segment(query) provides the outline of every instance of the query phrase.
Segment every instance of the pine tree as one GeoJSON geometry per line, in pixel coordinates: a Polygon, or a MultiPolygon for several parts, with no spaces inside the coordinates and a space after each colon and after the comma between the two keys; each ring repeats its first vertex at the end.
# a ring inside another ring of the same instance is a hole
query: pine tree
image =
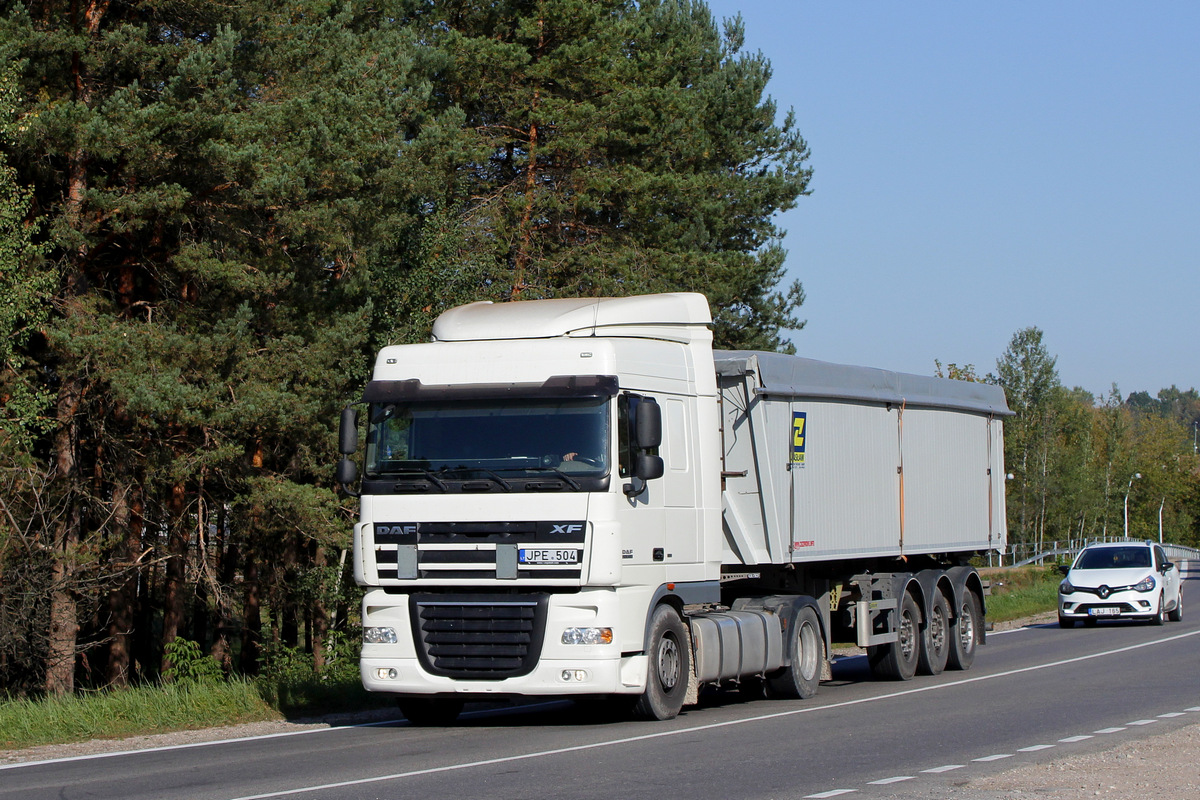
{"type": "Polygon", "coordinates": [[[770,217],[808,191],[807,148],[790,114],[781,126],[775,123],[776,107],[764,94],[771,68],[761,55],[741,55],[741,22],[730,24],[722,37],[703,3],[681,0],[635,3],[622,0],[502,0],[484,5],[452,0],[427,7],[416,16],[427,36],[448,59],[438,100],[448,112],[459,111],[472,137],[445,176],[442,194],[429,200],[441,216],[429,219],[471,264],[451,297],[529,298],[689,290],[706,292],[715,311],[718,344],[771,349],[783,346],[782,329],[802,327],[793,315],[804,298],[798,282],[780,292],[784,254],[770,217]]]}

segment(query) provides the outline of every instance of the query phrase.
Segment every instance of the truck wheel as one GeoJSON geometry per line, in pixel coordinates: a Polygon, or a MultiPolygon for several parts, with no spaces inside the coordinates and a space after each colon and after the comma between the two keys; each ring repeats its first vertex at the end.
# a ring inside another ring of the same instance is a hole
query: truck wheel
{"type": "Polygon", "coordinates": [[[452,698],[422,697],[406,697],[398,700],[398,706],[406,718],[412,725],[424,727],[450,725],[455,721],[463,708],[465,702],[452,698]]]}
{"type": "Polygon", "coordinates": [[[806,606],[799,610],[788,634],[787,650],[791,663],[779,672],[768,677],[767,684],[772,697],[808,699],[818,692],[824,654],[824,641],[816,613],[812,607],[806,606]]]}
{"type": "Polygon", "coordinates": [[[918,673],[926,675],[938,675],[945,669],[948,659],[950,643],[949,605],[941,591],[935,589],[933,599],[922,635],[918,666],[918,673]]]}
{"type": "Polygon", "coordinates": [[[970,669],[975,656],[978,640],[978,631],[982,629],[983,621],[978,598],[969,588],[964,587],[962,599],[956,619],[952,623],[950,629],[950,644],[947,665],[949,669],[962,670],[970,669]]]}
{"type": "Polygon", "coordinates": [[[896,642],[874,646],[868,649],[868,662],[874,675],[879,678],[905,680],[909,680],[915,675],[920,650],[919,607],[910,593],[905,592],[900,604],[897,629],[898,637],[896,642]]]}
{"type": "Polygon", "coordinates": [[[688,643],[688,631],[678,613],[669,605],[663,604],[656,608],[651,619],[649,635],[649,665],[646,690],[637,700],[634,709],[635,715],[648,719],[667,720],[676,717],[681,710],[687,690],[691,668],[688,643]]]}

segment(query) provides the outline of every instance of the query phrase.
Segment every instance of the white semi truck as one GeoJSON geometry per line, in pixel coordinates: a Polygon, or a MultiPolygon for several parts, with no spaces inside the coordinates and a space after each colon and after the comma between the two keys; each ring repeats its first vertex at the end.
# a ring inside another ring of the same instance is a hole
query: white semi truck
{"type": "Polygon", "coordinates": [[[468,304],[438,317],[431,342],[382,349],[362,398],[365,421],[352,406],[342,416],[338,481],[360,497],[361,517],[354,530],[355,579],[364,587],[361,677],[367,690],[396,694],[406,716],[419,725],[451,722],[466,701],[536,696],[604,697],[643,716],[667,720],[711,684],[762,687],[770,696],[810,697],[830,674],[830,641],[855,641],[866,650],[874,674],[896,679],[969,667],[984,636],[984,588],[969,559],[1005,545],[1002,418],[1010,414],[999,387],[831,364],[776,353],[713,351],[710,308],[702,294],[676,293],[647,296],[468,304]],[[355,461],[360,426],[367,431],[361,478],[355,461]]]}

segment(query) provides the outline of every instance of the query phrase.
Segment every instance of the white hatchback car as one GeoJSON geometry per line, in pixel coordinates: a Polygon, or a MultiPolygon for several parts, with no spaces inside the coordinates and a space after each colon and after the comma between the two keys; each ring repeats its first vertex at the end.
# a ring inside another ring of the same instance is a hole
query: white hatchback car
{"type": "Polygon", "coordinates": [[[1060,627],[1070,628],[1079,620],[1092,625],[1101,619],[1144,619],[1160,625],[1167,619],[1178,622],[1182,617],[1181,575],[1177,566],[1168,560],[1162,547],[1153,543],[1122,542],[1091,545],[1082,550],[1070,567],[1060,567],[1066,575],[1058,589],[1058,615],[1060,627]]]}

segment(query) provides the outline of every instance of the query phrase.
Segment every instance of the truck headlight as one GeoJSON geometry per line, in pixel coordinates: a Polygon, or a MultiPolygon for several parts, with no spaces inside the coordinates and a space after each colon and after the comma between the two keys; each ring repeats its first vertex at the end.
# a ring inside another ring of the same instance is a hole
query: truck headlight
{"type": "Polygon", "coordinates": [[[562,643],[570,645],[574,644],[593,645],[611,644],[613,640],[612,628],[608,627],[572,627],[564,630],[561,640],[562,643]]]}
{"type": "Polygon", "coordinates": [[[1157,585],[1154,577],[1151,574],[1139,582],[1133,587],[1136,591],[1145,593],[1153,591],[1157,585]]]}
{"type": "Polygon", "coordinates": [[[391,627],[365,627],[363,631],[363,641],[367,644],[388,644],[397,643],[398,639],[395,628],[391,627]]]}

